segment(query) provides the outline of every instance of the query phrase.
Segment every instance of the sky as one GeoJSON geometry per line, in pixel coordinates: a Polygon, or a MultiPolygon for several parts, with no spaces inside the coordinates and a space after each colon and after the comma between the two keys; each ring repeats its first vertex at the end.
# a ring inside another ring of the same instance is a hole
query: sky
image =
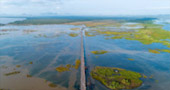
{"type": "Polygon", "coordinates": [[[153,15],[166,14],[170,14],[170,0],[0,0],[0,16],[50,16],[63,15],[68,16],[72,15],[79,16],[107,16],[126,15],[153,15]]]}

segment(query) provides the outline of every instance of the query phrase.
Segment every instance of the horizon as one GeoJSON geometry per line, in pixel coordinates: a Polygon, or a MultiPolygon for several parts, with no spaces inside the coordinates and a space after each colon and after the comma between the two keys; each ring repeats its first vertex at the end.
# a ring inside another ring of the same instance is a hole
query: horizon
{"type": "Polygon", "coordinates": [[[27,16],[31,17],[38,16],[137,16],[156,15],[163,15],[167,14],[170,15],[170,1],[168,0],[149,0],[151,1],[143,0],[144,1],[128,0],[125,1],[121,0],[99,0],[101,1],[95,0],[54,0],[52,1],[46,0],[2,0],[0,2],[0,16],[27,16]]]}

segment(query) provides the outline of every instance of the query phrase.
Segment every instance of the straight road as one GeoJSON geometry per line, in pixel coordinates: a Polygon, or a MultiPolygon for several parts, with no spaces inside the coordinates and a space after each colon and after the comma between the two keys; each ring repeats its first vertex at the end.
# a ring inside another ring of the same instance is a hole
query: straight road
{"type": "Polygon", "coordinates": [[[81,86],[80,84],[80,90],[86,90],[86,82],[85,71],[85,67],[84,54],[84,31],[85,27],[83,26],[81,30],[81,78],[80,82],[81,86]]]}

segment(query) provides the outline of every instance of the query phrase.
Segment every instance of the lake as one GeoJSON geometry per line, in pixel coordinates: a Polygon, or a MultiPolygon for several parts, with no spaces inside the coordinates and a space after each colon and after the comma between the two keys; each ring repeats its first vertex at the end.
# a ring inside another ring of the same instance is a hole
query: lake
{"type": "MultiPolygon", "coordinates": [[[[6,25],[0,27],[0,89],[5,90],[7,89],[12,90],[25,90],[23,89],[32,90],[79,90],[80,88],[80,66],[77,62],[80,60],[81,42],[80,30],[83,26],[81,24],[86,25],[84,41],[86,70],[87,86],[87,90],[110,90],[99,81],[91,77],[91,72],[96,66],[111,67],[115,67],[125,69],[131,71],[137,72],[143,75],[147,76],[147,78],[140,78],[143,82],[141,86],[137,88],[129,90],[168,90],[170,83],[170,53],[164,50],[169,50],[170,40],[169,32],[170,28],[168,23],[159,22],[155,22],[156,24],[147,24],[142,21],[138,21],[134,22],[130,21],[122,22],[118,20],[114,21],[86,21],[60,24],[56,24],[22,25],[8,24],[2,18],[1,22],[6,25]],[[104,50],[108,52],[101,54],[97,54],[91,52],[93,51],[99,51],[104,50]],[[165,38],[161,33],[166,33],[167,35],[165,38]],[[155,34],[153,29],[158,30],[160,34],[155,31],[155,34]],[[139,34],[140,38],[137,37],[139,34]],[[151,52],[148,50],[152,50],[151,52]]],[[[12,18],[10,21],[14,22],[12,18]]]]}

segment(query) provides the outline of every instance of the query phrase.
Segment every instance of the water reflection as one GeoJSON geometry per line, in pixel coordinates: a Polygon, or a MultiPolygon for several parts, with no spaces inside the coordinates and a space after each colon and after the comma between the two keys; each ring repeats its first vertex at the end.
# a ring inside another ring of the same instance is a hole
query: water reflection
{"type": "Polygon", "coordinates": [[[80,32],[80,30],[71,30],[71,28],[81,28],[81,26],[67,25],[31,25],[25,26],[5,25],[7,26],[2,26],[0,29],[0,47],[0,67],[1,71],[0,76],[1,77],[0,84],[0,89],[19,90],[23,89],[22,90],[26,89],[30,90],[34,89],[39,90],[65,90],[70,89],[68,90],[73,90],[77,89],[80,83],[79,82],[79,65],[78,61],[75,60],[81,57],[79,56],[80,50],[80,36],[78,36],[80,32]],[[57,71],[56,72],[56,68],[62,65],[68,65],[73,65],[74,69],[69,72],[65,72],[61,73],[57,71]],[[70,36],[71,32],[77,35],[76,37],[74,36],[75,37],[70,36]],[[1,34],[3,33],[9,33],[7,34],[1,34]]]}

